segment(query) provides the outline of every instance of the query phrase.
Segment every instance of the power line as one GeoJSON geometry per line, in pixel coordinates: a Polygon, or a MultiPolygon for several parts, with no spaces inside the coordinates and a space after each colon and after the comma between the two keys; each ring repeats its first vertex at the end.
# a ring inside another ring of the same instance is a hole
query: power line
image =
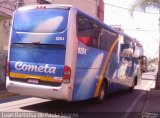
{"type": "MultiPolygon", "coordinates": [[[[112,5],[113,4],[103,3],[106,5],[118,8],[122,9],[127,10],[129,11],[130,9],[129,8],[125,8],[120,6],[112,5]]],[[[146,13],[148,14],[159,15],[158,13],[146,12],[147,11],[143,12],[145,11],[134,10],[137,12],[146,13]]]]}
{"type": "MultiPolygon", "coordinates": [[[[136,30],[136,29],[134,30],[134,29],[127,29],[127,28],[123,30],[126,30],[126,31],[139,31],[139,32],[142,32],[149,36],[148,37],[151,37],[152,39],[157,40],[157,38],[150,34],[149,32],[157,32],[158,30],[155,29],[142,29],[141,28],[136,30]]],[[[129,10],[129,8],[123,8],[123,7],[119,7],[119,6],[111,5],[111,4],[107,4],[108,5],[118,8],[117,7],[121,9],[129,10]]],[[[116,12],[114,12],[114,14],[120,15],[119,13],[116,12]]],[[[152,13],[149,12],[149,14],[152,14],[152,13]]],[[[156,13],[153,13],[153,14],[156,14],[157,15],[156,13]]],[[[108,10],[111,10],[112,8],[108,10]]],[[[139,11],[139,12],[142,12],[142,11],[139,11]]],[[[141,25],[138,25],[142,27],[141,25]]],[[[112,10],[111,12],[113,12],[112,10]]],[[[133,21],[131,20],[131,21],[133,21]]],[[[106,4],[106,3],[105,3],[106,4]]],[[[143,12],[144,13],[144,12],[143,12]]],[[[123,29],[123,28],[122,28],[123,29]]]]}
{"type": "Polygon", "coordinates": [[[157,32],[159,30],[149,29],[125,29],[123,30],[134,31],[145,31],[148,32],[146,31],[151,32],[157,32]]]}
{"type": "MultiPolygon", "coordinates": [[[[146,30],[140,29],[142,30],[136,30],[133,32],[137,31],[145,33],[147,35],[156,41],[158,39],[149,33],[150,31],[151,30],[146,30]]],[[[132,31],[134,30],[124,29],[125,32],[125,30],[128,31],[132,31]]],[[[155,29],[154,31],[156,31],[155,29]]],[[[158,30],[157,29],[157,31],[158,31],[158,30]]]]}

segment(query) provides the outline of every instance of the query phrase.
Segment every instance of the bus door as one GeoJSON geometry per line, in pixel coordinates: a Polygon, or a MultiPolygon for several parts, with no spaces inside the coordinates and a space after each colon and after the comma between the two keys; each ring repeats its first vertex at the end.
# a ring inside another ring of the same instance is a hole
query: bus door
{"type": "Polygon", "coordinates": [[[133,81],[133,77],[131,76],[133,76],[134,68],[134,59],[132,57],[133,50],[134,49],[130,48],[130,44],[121,44],[120,59],[120,64],[119,68],[118,77],[120,78],[122,86],[126,87],[130,85],[128,84],[132,83],[130,82],[133,81]]]}

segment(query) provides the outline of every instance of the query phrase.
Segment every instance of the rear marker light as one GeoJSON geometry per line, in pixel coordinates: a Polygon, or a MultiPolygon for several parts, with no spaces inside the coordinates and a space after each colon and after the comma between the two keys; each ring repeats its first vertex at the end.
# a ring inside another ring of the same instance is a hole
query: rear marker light
{"type": "Polygon", "coordinates": [[[38,6],[35,8],[40,9],[45,9],[47,7],[45,6],[38,6]]]}
{"type": "Polygon", "coordinates": [[[9,76],[9,75],[10,67],[9,69],[10,63],[8,61],[6,64],[6,75],[9,76]]]}

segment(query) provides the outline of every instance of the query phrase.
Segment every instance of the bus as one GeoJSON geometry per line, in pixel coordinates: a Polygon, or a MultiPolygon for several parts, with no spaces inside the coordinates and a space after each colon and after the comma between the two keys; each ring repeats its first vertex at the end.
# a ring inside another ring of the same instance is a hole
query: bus
{"type": "Polygon", "coordinates": [[[51,4],[45,5],[35,5],[18,8],[14,13],[11,28],[7,63],[6,78],[6,87],[9,92],[42,98],[63,100],[70,101],[79,101],[94,98],[99,102],[104,100],[106,93],[109,93],[124,89],[132,91],[137,83],[137,79],[142,75],[137,75],[138,65],[138,58],[141,52],[139,50],[135,40],[126,34],[119,32],[93,17],[72,6],[66,5],[55,5],[51,4]]]}

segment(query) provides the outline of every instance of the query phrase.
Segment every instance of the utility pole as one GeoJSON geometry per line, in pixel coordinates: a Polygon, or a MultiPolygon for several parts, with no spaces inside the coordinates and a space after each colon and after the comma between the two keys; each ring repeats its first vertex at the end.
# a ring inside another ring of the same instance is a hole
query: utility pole
{"type": "Polygon", "coordinates": [[[158,69],[156,81],[156,84],[155,89],[160,89],[160,3],[158,1],[159,11],[159,56],[158,69]]]}

